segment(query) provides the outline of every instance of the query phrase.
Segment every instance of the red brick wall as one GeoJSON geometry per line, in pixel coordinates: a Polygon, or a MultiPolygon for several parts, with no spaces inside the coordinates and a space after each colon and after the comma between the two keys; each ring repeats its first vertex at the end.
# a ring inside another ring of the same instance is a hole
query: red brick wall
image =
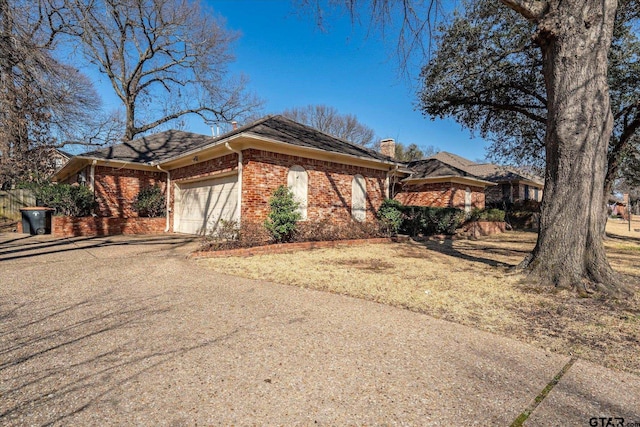
{"type": "Polygon", "coordinates": [[[77,217],[55,216],[52,219],[52,235],[57,237],[98,236],[125,234],[158,234],[164,232],[166,222],[166,218],[130,218],[108,217],[77,217]]]}
{"type": "Polygon", "coordinates": [[[132,204],[141,189],[149,186],[158,185],[164,192],[166,185],[166,174],[162,172],[134,170],[132,169],[101,166],[95,166],[95,192],[96,208],[95,212],[98,216],[109,217],[118,217],[122,218],[137,217],[137,213],[132,208],[132,204]]]}
{"type": "MultiPolygon", "coordinates": [[[[414,185],[403,183],[401,191],[393,197],[405,205],[436,207],[453,207],[465,209],[465,195],[467,186],[455,183],[427,183],[414,185]]],[[[483,188],[470,186],[471,194],[471,204],[472,208],[484,209],[485,205],[485,197],[483,188]]]]}
{"type": "Polygon", "coordinates": [[[282,154],[251,149],[243,151],[242,221],[263,222],[268,213],[268,200],[279,185],[287,185],[287,175],[290,167],[294,165],[302,166],[308,172],[308,201],[307,216],[309,221],[315,221],[327,218],[337,222],[351,221],[352,181],[354,175],[359,174],[365,178],[367,194],[367,221],[374,219],[376,211],[384,199],[386,172],[378,170],[282,154]]]}
{"type": "Polygon", "coordinates": [[[186,179],[201,178],[205,178],[213,174],[237,169],[237,154],[233,153],[228,155],[178,168],[171,170],[171,178],[174,182],[186,179]]]}

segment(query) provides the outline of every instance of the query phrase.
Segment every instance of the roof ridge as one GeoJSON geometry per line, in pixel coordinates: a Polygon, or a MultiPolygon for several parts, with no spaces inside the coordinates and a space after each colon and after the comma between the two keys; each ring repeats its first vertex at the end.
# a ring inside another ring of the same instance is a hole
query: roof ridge
{"type": "Polygon", "coordinates": [[[362,150],[371,154],[381,155],[393,160],[397,160],[383,154],[377,151],[361,145],[336,136],[330,134],[326,132],[320,130],[312,126],[298,122],[294,120],[284,116],[280,114],[268,116],[271,118],[275,118],[282,119],[295,125],[301,127],[307,128],[333,139],[340,141],[360,150],[362,150]]]}

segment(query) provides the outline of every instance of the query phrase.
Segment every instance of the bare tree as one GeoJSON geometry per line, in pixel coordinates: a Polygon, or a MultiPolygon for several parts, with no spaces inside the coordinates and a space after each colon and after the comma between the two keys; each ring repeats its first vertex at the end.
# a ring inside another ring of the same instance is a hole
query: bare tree
{"type": "Polygon", "coordinates": [[[407,145],[400,143],[396,142],[395,147],[395,159],[402,161],[407,162],[424,159],[436,154],[441,150],[437,147],[431,145],[421,148],[414,143],[407,145]]]}
{"type": "Polygon", "coordinates": [[[258,100],[245,94],[245,78],[231,79],[227,77],[227,66],[232,60],[231,47],[238,35],[225,29],[223,21],[201,7],[196,0],[66,0],[67,6],[65,17],[68,24],[67,33],[82,43],[82,52],[99,71],[107,76],[115,93],[122,101],[125,111],[124,140],[131,140],[137,136],[189,114],[197,114],[206,121],[230,121],[250,112],[261,104],[258,100]]]}
{"type": "Polygon", "coordinates": [[[59,9],[48,0],[29,1],[13,0],[0,0],[0,185],[8,186],[20,181],[42,179],[43,152],[48,153],[48,148],[61,146],[70,141],[86,143],[85,137],[96,130],[94,126],[100,101],[89,80],[75,69],[56,60],[53,55],[60,28],[59,9]]]}
{"type": "Polygon", "coordinates": [[[307,125],[338,138],[363,146],[370,147],[376,142],[375,130],[359,122],[356,116],[351,114],[341,114],[333,107],[322,105],[307,105],[309,106],[289,109],[284,111],[282,115],[296,121],[307,125]]]}

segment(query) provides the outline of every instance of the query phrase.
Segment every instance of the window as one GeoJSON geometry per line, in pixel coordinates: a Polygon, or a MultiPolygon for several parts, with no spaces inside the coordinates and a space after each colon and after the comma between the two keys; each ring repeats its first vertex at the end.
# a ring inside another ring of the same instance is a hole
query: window
{"type": "Polygon", "coordinates": [[[539,201],[539,190],[538,188],[534,188],[534,199],[535,201],[539,201]]]}
{"type": "Polygon", "coordinates": [[[524,200],[529,200],[530,198],[530,189],[529,185],[525,185],[524,188],[524,200]]]}
{"type": "Polygon", "coordinates": [[[507,201],[511,201],[511,184],[502,184],[502,196],[503,200],[507,201]]]}
{"type": "Polygon", "coordinates": [[[471,211],[472,195],[471,191],[469,187],[466,187],[465,194],[465,208],[464,208],[467,213],[471,211]]]}
{"type": "Polygon", "coordinates": [[[301,220],[307,220],[308,190],[308,176],[306,171],[302,166],[294,165],[289,169],[287,179],[287,186],[292,191],[294,198],[299,204],[298,212],[301,214],[301,220]]]}
{"type": "Polygon", "coordinates": [[[360,222],[365,221],[366,217],[366,181],[362,175],[354,175],[352,182],[352,216],[355,220],[360,222]]]}

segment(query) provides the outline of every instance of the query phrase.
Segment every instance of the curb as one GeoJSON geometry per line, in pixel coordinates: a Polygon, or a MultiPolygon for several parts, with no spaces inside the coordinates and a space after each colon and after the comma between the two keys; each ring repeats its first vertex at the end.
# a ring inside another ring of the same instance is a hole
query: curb
{"type": "Polygon", "coordinates": [[[366,244],[377,244],[395,242],[405,242],[410,240],[408,236],[397,236],[399,237],[387,238],[357,239],[351,240],[324,241],[274,244],[254,247],[215,251],[196,251],[188,255],[188,258],[203,258],[240,257],[248,257],[256,255],[271,254],[278,254],[303,250],[326,248],[331,248],[341,246],[352,246],[366,244]]]}

